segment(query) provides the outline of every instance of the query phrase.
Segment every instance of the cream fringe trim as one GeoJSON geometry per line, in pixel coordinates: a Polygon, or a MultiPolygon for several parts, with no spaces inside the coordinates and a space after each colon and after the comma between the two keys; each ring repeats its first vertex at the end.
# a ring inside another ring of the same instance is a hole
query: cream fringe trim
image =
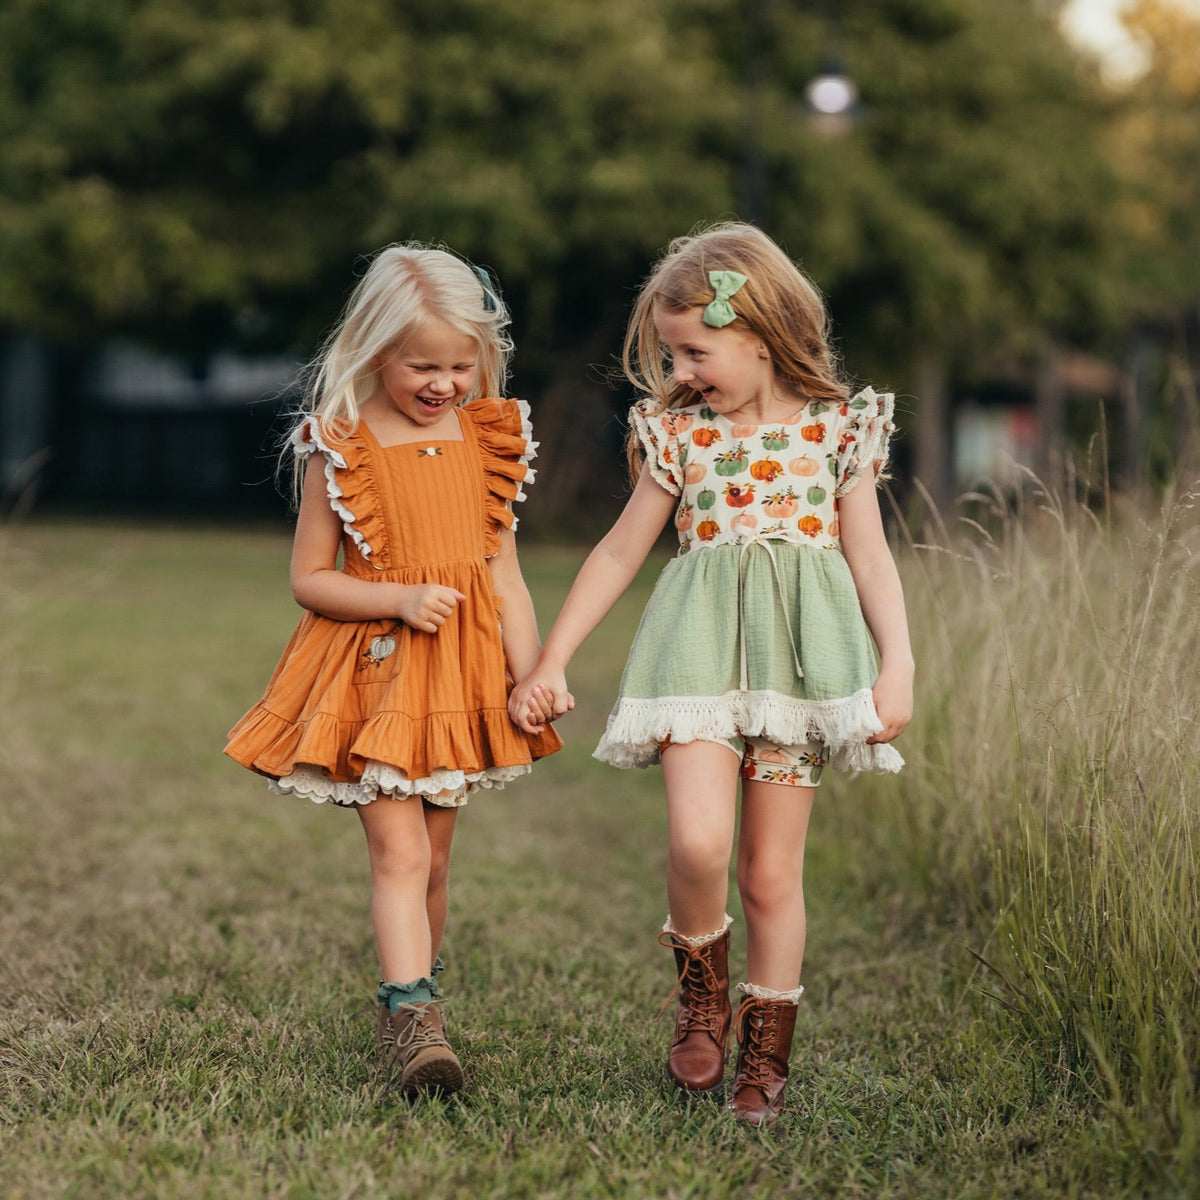
{"type": "Polygon", "coordinates": [[[803,985],[788,991],[775,991],[752,983],[740,982],[736,986],[736,991],[750,998],[772,1001],[784,1001],[797,1004],[804,991],[803,985]]]}
{"type": "Polygon", "coordinates": [[[395,799],[418,797],[440,807],[460,807],[466,804],[469,795],[477,790],[499,788],[532,770],[529,764],[488,768],[479,772],[467,773],[453,769],[439,769],[431,776],[411,781],[402,771],[377,761],[368,761],[360,781],[340,782],[328,779],[321,769],[310,764],[298,764],[290,775],[269,782],[270,790],[278,794],[299,796],[317,803],[331,802],[341,806],[366,805],[382,796],[395,799]]]}
{"type": "Polygon", "coordinates": [[[723,925],[718,929],[709,933],[693,937],[686,936],[674,929],[669,913],[662,929],[662,933],[671,933],[680,941],[693,948],[706,945],[720,938],[732,926],[733,918],[726,912],[723,925]]]}
{"type": "Polygon", "coordinates": [[[669,737],[673,743],[722,740],[741,735],[766,738],[780,746],[800,746],[817,739],[830,750],[830,766],[845,771],[897,772],[905,765],[902,756],[890,745],[867,745],[865,739],[881,729],[869,687],[849,697],[828,701],[796,699],[768,691],[749,692],[733,691],[717,697],[670,696],[653,699],[622,698],[609,718],[606,730],[593,756],[620,768],[647,767],[658,761],[658,745],[669,737]]]}

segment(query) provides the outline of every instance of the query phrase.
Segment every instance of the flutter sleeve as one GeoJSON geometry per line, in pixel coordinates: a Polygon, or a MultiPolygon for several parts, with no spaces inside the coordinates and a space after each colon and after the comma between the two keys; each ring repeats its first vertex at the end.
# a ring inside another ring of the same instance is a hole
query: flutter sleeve
{"type": "Polygon", "coordinates": [[[485,557],[492,557],[500,550],[499,535],[501,529],[516,529],[518,521],[511,505],[525,499],[525,485],[534,482],[535,470],[528,465],[535,456],[538,443],[533,440],[529,406],[522,400],[488,398],[475,401],[460,409],[474,424],[482,460],[485,516],[484,545],[485,557]]]}
{"type": "Polygon", "coordinates": [[[676,433],[672,425],[677,415],[669,411],[653,412],[649,400],[642,400],[629,410],[630,427],[645,457],[644,466],[661,486],[673,496],[680,496],[683,485],[683,474],[676,433]]]}
{"type": "Polygon", "coordinates": [[[841,428],[837,449],[838,479],[836,494],[839,498],[850,492],[865,474],[874,480],[881,477],[888,458],[891,437],[894,432],[894,394],[878,393],[868,386],[847,403],[849,417],[841,428]]]}
{"type": "Polygon", "coordinates": [[[377,569],[386,569],[387,553],[383,514],[379,498],[373,460],[361,438],[355,435],[343,435],[323,427],[317,415],[310,415],[301,420],[290,436],[290,444],[298,460],[304,461],[315,455],[319,456],[326,481],[326,493],[330,506],[341,520],[344,530],[364,559],[377,569]]]}

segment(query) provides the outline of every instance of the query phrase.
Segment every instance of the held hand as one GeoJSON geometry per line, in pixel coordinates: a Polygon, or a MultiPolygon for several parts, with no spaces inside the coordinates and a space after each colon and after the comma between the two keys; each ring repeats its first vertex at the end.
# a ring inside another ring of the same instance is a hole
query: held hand
{"type": "Polygon", "coordinates": [[[868,744],[890,743],[905,729],[911,718],[913,710],[913,693],[911,673],[890,673],[885,670],[880,673],[872,691],[875,707],[884,729],[867,739],[868,744]]]}
{"type": "Polygon", "coordinates": [[[451,587],[435,584],[404,585],[396,615],[413,629],[428,633],[436,633],[461,601],[466,599],[466,595],[451,587]]]}
{"type": "Polygon", "coordinates": [[[508,704],[510,719],[527,733],[541,733],[546,724],[574,708],[574,698],[567,689],[565,677],[562,672],[535,668],[511,692],[508,704]]]}

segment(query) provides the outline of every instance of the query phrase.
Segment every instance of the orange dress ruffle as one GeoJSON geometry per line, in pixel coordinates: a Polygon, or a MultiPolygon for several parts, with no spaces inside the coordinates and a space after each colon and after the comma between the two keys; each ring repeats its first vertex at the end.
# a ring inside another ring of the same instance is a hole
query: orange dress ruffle
{"type": "Polygon", "coordinates": [[[512,723],[505,708],[509,687],[501,638],[501,612],[486,560],[499,550],[499,530],[517,525],[511,506],[534,475],[527,464],[534,451],[526,404],[514,400],[480,399],[458,408],[462,441],[431,440],[383,447],[362,421],[353,435],[334,439],[321,431],[315,416],[304,419],[292,436],[295,453],[324,468],[329,502],[343,522],[342,570],[362,580],[450,585],[466,595],[435,635],[417,631],[397,620],[337,621],[309,612],[302,617],[259,702],[230,731],[226,754],[271,780],[273,790],[346,805],[371,802],[378,796],[420,796],[443,805],[459,805],[476,789],[502,786],[563,744],[552,729],[529,736],[512,723]]]}

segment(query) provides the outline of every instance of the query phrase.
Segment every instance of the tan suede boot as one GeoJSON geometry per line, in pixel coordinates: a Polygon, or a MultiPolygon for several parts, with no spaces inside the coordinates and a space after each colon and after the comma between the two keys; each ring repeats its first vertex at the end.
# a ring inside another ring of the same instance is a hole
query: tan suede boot
{"type": "MultiPolygon", "coordinates": [[[[388,1001],[392,993],[397,992],[411,994],[415,990],[407,985],[396,985],[381,981],[377,997],[380,1002],[378,1006],[376,1034],[376,1048],[381,1055],[390,1056],[394,1054],[396,1033],[394,1019],[388,1001]]],[[[426,985],[433,999],[441,999],[441,992],[437,982],[437,976],[444,972],[444,964],[439,954],[436,959],[429,976],[422,980],[414,981],[417,986],[426,985]]],[[[445,1030],[445,1022],[443,1017],[443,1033],[445,1030]]]]}
{"type": "Polygon", "coordinates": [[[712,940],[698,946],[690,944],[674,931],[666,930],[659,937],[660,944],[673,948],[679,979],[679,1000],[672,1041],[668,1054],[666,1075],[681,1090],[714,1096],[723,1090],[725,1065],[732,1012],[729,997],[728,954],[730,935],[727,928],[712,940]]]}
{"type": "Polygon", "coordinates": [[[431,1092],[452,1093],[460,1090],[465,1082],[462,1067],[446,1039],[438,1000],[400,1005],[396,1012],[390,1015],[390,1025],[394,1033],[394,1055],[401,1069],[400,1089],[403,1093],[431,1092]]]}
{"type": "Polygon", "coordinates": [[[748,994],[740,1005],[736,1019],[736,1033],[739,1046],[730,1110],[750,1125],[759,1126],[774,1121],[785,1108],[785,1092],[789,1071],[788,1065],[798,1006],[793,1000],[763,999],[748,994]]]}

